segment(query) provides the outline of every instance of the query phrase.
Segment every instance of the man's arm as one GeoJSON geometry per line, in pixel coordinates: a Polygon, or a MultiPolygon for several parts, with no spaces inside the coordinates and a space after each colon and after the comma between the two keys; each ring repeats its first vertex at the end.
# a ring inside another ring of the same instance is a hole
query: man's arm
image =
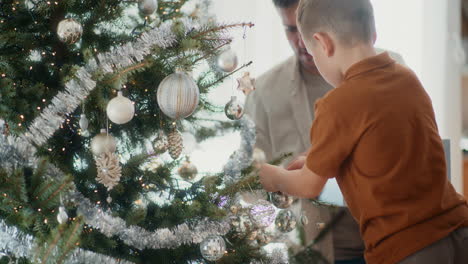
{"type": "Polygon", "coordinates": [[[304,164],[301,169],[291,170],[287,170],[280,167],[267,164],[264,164],[260,171],[260,180],[265,189],[270,192],[275,192],[279,191],[292,196],[303,198],[313,198],[318,197],[327,182],[328,178],[318,175],[312,171],[304,164]]]}

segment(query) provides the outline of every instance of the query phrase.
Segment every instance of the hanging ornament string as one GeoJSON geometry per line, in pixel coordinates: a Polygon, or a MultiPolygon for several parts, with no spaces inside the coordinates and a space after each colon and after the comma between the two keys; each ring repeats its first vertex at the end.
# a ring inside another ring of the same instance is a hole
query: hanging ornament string
{"type": "Polygon", "coordinates": [[[244,61],[243,63],[244,65],[248,63],[247,58],[247,44],[246,40],[247,36],[247,26],[244,25],[243,40],[244,48],[243,61],[244,61]]]}

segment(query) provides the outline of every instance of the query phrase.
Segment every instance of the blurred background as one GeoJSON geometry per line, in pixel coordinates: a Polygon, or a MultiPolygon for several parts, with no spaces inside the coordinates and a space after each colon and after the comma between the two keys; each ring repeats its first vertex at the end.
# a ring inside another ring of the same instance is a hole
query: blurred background
{"type": "MultiPolygon", "coordinates": [[[[371,0],[374,6],[378,36],[376,46],[397,52],[402,55],[408,66],[416,72],[432,99],[440,132],[444,139],[451,139],[450,161],[452,182],[458,192],[468,194],[468,66],[465,61],[468,50],[468,0],[371,0]]],[[[256,25],[244,33],[243,29],[236,32],[236,40],[232,45],[242,62],[253,60],[253,65],[248,68],[252,76],[258,76],[293,54],[286,39],[280,19],[276,12],[271,0],[214,0],[212,11],[221,22],[252,22],[256,25]]],[[[238,147],[239,137],[237,132],[202,144],[192,155],[194,160],[202,170],[215,171],[220,168],[230,153],[238,147]],[[207,159],[207,153],[216,153],[218,167],[213,165],[213,160],[207,159]],[[224,142],[221,148],[219,142],[224,142]]],[[[216,90],[212,96],[213,100],[221,105],[225,104],[227,94],[236,94],[233,88],[236,83],[234,79],[224,83],[222,87],[216,90]]],[[[337,188],[332,185],[321,197],[326,200],[341,203],[341,197],[337,188]]]]}

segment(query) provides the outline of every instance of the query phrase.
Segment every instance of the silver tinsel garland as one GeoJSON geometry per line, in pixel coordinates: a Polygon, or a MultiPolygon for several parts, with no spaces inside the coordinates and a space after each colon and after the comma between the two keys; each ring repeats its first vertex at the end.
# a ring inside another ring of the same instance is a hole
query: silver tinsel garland
{"type": "MultiPolygon", "coordinates": [[[[13,256],[17,258],[23,257],[32,259],[34,250],[37,246],[34,241],[34,237],[19,230],[13,226],[9,226],[2,220],[0,220],[0,252],[8,256],[13,256]]],[[[95,263],[118,264],[131,264],[133,263],[124,260],[120,260],[104,255],[81,249],[75,249],[69,256],[65,262],[67,264],[95,263]]]]}
{"type": "Polygon", "coordinates": [[[238,181],[242,175],[241,176],[241,171],[246,168],[252,164],[252,156],[254,147],[256,140],[256,133],[255,124],[249,116],[245,115],[240,121],[241,127],[240,133],[241,137],[240,149],[233,153],[224,167],[224,182],[228,185],[232,184],[238,181]]]}
{"type": "Polygon", "coordinates": [[[105,212],[97,206],[93,205],[90,201],[79,193],[75,193],[73,197],[68,197],[72,201],[79,201],[78,206],[78,213],[84,217],[86,224],[95,228],[108,237],[117,236],[125,243],[141,250],[147,248],[152,249],[171,248],[175,248],[185,244],[195,244],[199,243],[205,238],[211,235],[225,235],[230,229],[229,223],[225,221],[211,221],[207,219],[193,222],[189,224],[185,223],[171,228],[161,228],[154,231],[149,231],[137,226],[127,226],[125,220],[117,217],[113,217],[109,212],[105,212]]]}

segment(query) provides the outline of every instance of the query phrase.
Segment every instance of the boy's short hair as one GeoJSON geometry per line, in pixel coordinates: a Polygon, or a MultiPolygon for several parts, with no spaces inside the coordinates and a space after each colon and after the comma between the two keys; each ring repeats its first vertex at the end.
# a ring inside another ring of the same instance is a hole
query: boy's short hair
{"type": "Polygon", "coordinates": [[[297,12],[297,16],[298,24],[303,34],[317,33],[323,31],[331,31],[336,34],[341,44],[346,45],[353,45],[357,42],[372,42],[376,31],[375,27],[375,23],[372,5],[369,0],[300,0],[297,12]]]}
{"type": "Polygon", "coordinates": [[[273,0],[274,5],[279,8],[288,8],[293,6],[294,5],[299,3],[299,0],[273,0]]]}

